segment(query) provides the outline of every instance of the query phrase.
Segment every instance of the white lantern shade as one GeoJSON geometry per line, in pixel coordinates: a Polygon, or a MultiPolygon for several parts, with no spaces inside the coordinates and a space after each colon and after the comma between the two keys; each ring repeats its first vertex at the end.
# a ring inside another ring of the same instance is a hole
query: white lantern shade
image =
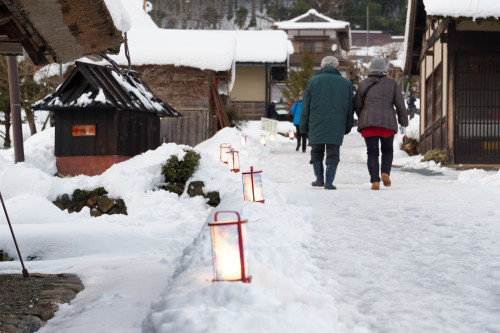
{"type": "Polygon", "coordinates": [[[266,144],[266,137],[263,133],[261,136],[260,134],[260,143],[264,145],[266,144]]]}
{"type": "Polygon", "coordinates": [[[252,166],[250,172],[243,172],[242,175],[243,186],[244,200],[247,201],[261,202],[264,203],[263,191],[262,176],[262,171],[254,171],[252,166]]]}
{"type": "Polygon", "coordinates": [[[294,130],[290,130],[289,133],[289,137],[292,141],[294,139],[295,135],[295,134],[294,130]]]}
{"type": "Polygon", "coordinates": [[[227,143],[224,143],[220,145],[220,160],[225,163],[227,163],[227,152],[231,149],[231,145],[227,143]]]}
{"type": "Polygon", "coordinates": [[[275,141],[276,139],[276,134],[275,133],[271,133],[269,136],[269,138],[271,141],[275,141]]]}
{"type": "Polygon", "coordinates": [[[241,144],[242,146],[246,146],[247,144],[247,140],[248,136],[246,134],[242,134],[241,139],[241,144]]]}
{"type": "Polygon", "coordinates": [[[227,151],[227,157],[228,161],[227,162],[229,167],[231,171],[235,172],[239,172],[240,171],[239,152],[234,150],[235,149],[231,149],[228,153],[227,151]]]}
{"type": "Polygon", "coordinates": [[[211,235],[214,275],[214,281],[237,281],[250,282],[251,278],[248,268],[247,225],[247,220],[241,220],[240,215],[236,212],[228,212],[223,211],[215,213],[214,221],[208,223],[211,235]],[[218,220],[219,213],[233,213],[237,215],[237,220],[218,220]]]}

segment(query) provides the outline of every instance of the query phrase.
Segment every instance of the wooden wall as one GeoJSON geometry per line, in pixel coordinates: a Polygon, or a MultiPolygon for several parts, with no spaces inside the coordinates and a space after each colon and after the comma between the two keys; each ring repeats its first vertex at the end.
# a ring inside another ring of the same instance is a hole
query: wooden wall
{"type": "Polygon", "coordinates": [[[195,68],[180,66],[160,66],[149,65],[145,66],[134,66],[133,69],[139,72],[144,82],[156,96],[175,108],[178,111],[186,117],[183,119],[177,119],[169,118],[162,121],[162,132],[161,137],[166,139],[167,142],[174,142],[180,144],[188,144],[193,146],[210,137],[217,132],[217,121],[213,99],[211,95],[210,84],[214,81],[216,73],[211,70],[203,70],[195,68]]]}
{"type": "Polygon", "coordinates": [[[209,130],[210,117],[208,110],[193,110],[191,111],[183,111],[183,117],[176,118],[168,117],[162,118],[160,121],[161,125],[160,136],[162,142],[174,142],[178,144],[184,144],[193,147],[199,143],[211,137],[209,130]]]}
{"type": "Polygon", "coordinates": [[[159,118],[156,114],[144,112],[106,109],[74,109],[74,110],[55,111],[55,156],[81,156],[110,155],[133,156],[158,147],[160,143],[159,127],[159,118]],[[71,134],[73,125],[95,125],[96,135],[75,137],[71,134]]]}

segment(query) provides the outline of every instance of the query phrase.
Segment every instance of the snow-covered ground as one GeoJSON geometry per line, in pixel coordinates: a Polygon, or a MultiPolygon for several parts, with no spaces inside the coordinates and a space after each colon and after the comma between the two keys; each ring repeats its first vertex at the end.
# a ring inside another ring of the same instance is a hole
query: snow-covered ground
{"type": "MultiPolygon", "coordinates": [[[[23,257],[36,256],[37,260],[25,262],[29,273],[76,273],[86,286],[69,305],[64,305],[39,332],[381,332],[500,332],[500,206],[500,172],[479,170],[459,171],[420,161],[421,156],[411,157],[396,148],[402,137],[397,134],[392,187],[371,192],[366,167],[364,141],[355,129],[345,138],[336,180],[337,191],[327,191],[309,186],[314,177],[308,154],[294,151],[296,142],[282,136],[264,146],[258,144],[259,122],[250,122],[243,131],[227,128],[194,148],[202,154],[201,166],[192,179],[205,181],[207,190],[220,190],[222,201],[217,208],[210,208],[201,197],[189,198],[154,189],[161,182],[160,167],[173,153],[182,156],[184,146],[167,144],[114,166],[98,177],[55,178],[54,133],[52,128],[29,138],[25,143],[26,163],[13,164],[13,150],[0,151],[0,186],[23,257]],[[213,283],[210,237],[206,223],[220,210],[238,211],[248,222],[251,283],[225,282],[213,283]],[[60,211],[50,201],[77,188],[90,189],[103,185],[112,196],[124,198],[129,215],[90,217],[88,209],[76,214],[60,211]],[[228,142],[239,149],[243,172],[251,167],[263,171],[265,204],[243,201],[241,173],[231,173],[219,159],[219,144],[228,142]],[[239,146],[242,132],[249,135],[249,146],[239,146]]],[[[0,221],[0,248],[13,256],[15,251],[7,224],[3,217],[0,221]]],[[[0,262],[0,273],[21,273],[20,262],[0,262]]],[[[283,133],[293,126],[289,123],[280,122],[283,133]]]]}

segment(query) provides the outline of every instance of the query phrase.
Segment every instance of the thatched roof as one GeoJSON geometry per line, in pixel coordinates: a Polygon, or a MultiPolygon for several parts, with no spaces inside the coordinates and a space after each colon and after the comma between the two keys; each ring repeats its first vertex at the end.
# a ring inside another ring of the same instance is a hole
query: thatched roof
{"type": "Polygon", "coordinates": [[[154,113],[163,116],[175,117],[182,116],[176,110],[152,94],[135,72],[123,70],[117,66],[109,67],[76,61],[76,67],[56,92],[33,104],[32,109],[37,110],[50,110],[95,109],[110,110],[108,109],[129,110],[154,113]]]}
{"type": "Polygon", "coordinates": [[[110,14],[103,0],[88,0],[84,1],[64,0],[0,0],[0,41],[12,44],[21,44],[35,64],[46,64],[51,60],[61,63],[71,61],[89,55],[112,48],[118,49],[122,41],[121,32],[116,29],[110,14]],[[53,59],[46,58],[49,54],[53,59]]]}

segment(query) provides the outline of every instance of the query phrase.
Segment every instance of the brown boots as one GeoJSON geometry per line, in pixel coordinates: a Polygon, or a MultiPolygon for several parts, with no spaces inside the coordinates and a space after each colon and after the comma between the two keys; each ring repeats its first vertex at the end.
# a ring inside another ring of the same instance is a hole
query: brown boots
{"type": "Polygon", "coordinates": [[[391,186],[391,181],[389,177],[389,174],[385,173],[381,173],[381,178],[384,185],[384,186],[388,187],[391,186]]]}
{"type": "MultiPolygon", "coordinates": [[[[384,173],[381,174],[381,179],[384,185],[384,186],[388,187],[391,186],[391,181],[389,175],[390,174],[384,173]]],[[[373,182],[371,188],[373,190],[379,190],[380,188],[380,182],[373,182]]]]}

